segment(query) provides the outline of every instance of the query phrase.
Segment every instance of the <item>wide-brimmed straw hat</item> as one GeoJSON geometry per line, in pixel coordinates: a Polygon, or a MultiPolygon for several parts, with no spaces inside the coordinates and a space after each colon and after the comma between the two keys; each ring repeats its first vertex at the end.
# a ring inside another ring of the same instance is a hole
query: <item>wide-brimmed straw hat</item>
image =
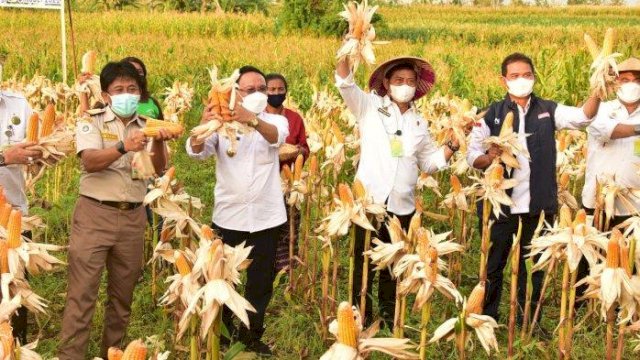
{"type": "Polygon", "coordinates": [[[399,57],[388,60],[377,67],[373,72],[369,80],[369,86],[370,90],[375,91],[379,96],[384,96],[388,93],[383,84],[383,81],[388,72],[398,65],[407,64],[413,67],[417,74],[417,87],[415,96],[413,100],[417,100],[427,94],[433,86],[435,82],[435,73],[431,65],[426,61],[420,58],[414,57],[399,57]]]}
{"type": "Polygon", "coordinates": [[[618,71],[621,72],[632,71],[636,71],[640,72],[640,59],[634,57],[630,57],[624,61],[619,64],[618,65],[618,71]]]}

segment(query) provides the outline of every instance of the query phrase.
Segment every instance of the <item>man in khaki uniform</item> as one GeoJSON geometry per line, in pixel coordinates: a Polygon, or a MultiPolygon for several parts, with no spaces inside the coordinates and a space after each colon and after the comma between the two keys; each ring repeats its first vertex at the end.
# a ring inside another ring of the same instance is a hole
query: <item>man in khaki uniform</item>
{"type": "MultiPolygon", "coordinates": [[[[146,123],[135,114],[140,94],[140,81],[138,73],[130,63],[119,62],[107,64],[102,71],[100,77],[104,100],[108,107],[88,112],[90,116],[78,122],[76,135],[77,153],[81,159],[82,173],[80,180],[80,195],[74,211],[69,248],[69,261],[67,300],[63,317],[59,355],[60,360],[79,360],[85,358],[90,332],[91,323],[103,268],[107,267],[107,302],[105,311],[101,355],[105,358],[109,347],[121,345],[129,319],[134,288],[141,271],[146,214],[142,204],[146,191],[145,180],[133,178],[131,162],[134,152],[146,149],[147,139],[140,130],[146,123]]],[[[167,131],[162,131],[151,143],[152,159],[156,173],[160,174],[166,168],[166,155],[164,141],[173,138],[167,131]]]]}

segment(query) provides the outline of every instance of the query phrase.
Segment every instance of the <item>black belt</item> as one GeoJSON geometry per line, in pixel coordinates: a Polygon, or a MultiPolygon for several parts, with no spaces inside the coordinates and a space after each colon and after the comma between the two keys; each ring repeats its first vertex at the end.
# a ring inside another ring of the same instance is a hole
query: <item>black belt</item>
{"type": "Polygon", "coordinates": [[[132,210],[137,208],[141,206],[143,204],[140,202],[128,202],[106,201],[102,201],[88,196],[82,195],[81,196],[83,197],[97,203],[122,210],[132,210]]]}

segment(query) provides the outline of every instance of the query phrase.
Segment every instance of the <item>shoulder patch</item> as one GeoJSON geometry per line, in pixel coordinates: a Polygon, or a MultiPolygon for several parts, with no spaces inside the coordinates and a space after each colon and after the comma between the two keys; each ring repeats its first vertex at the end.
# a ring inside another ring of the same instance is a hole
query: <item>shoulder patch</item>
{"type": "Polygon", "coordinates": [[[85,134],[89,134],[91,131],[91,125],[88,123],[82,123],[79,127],[80,133],[85,134]]]}

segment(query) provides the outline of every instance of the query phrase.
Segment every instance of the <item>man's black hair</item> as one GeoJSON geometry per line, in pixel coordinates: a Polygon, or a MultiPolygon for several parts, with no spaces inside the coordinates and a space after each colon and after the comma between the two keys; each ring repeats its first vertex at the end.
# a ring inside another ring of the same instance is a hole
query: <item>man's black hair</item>
{"type": "Polygon", "coordinates": [[[285,86],[285,90],[289,91],[288,90],[288,83],[284,76],[282,74],[276,73],[270,73],[265,76],[265,80],[268,85],[268,83],[269,81],[278,79],[282,81],[283,82],[285,86]]]}
{"type": "Polygon", "coordinates": [[[242,66],[239,70],[240,76],[238,79],[238,82],[243,75],[247,73],[257,73],[261,75],[263,77],[265,77],[265,74],[257,68],[253,66],[249,65],[244,65],[246,66],[242,66]]]}
{"type": "Polygon", "coordinates": [[[146,66],[142,60],[136,57],[130,56],[125,58],[120,61],[138,64],[142,68],[143,74],[141,78],[141,83],[140,90],[141,94],[140,101],[145,102],[149,99],[150,95],[148,90],[147,75],[147,71],[146,66]]]}
{"type": "Polygon", "coordinates": [[[399,63],[392,66],[386,71],[384,77],[388,80],[392,77],[393,73],[394,73],[401,70],[409,70],[413,71],[417,74],[416,68],[415,67],[412,63],[406,62],[404,63],[399,63]]]}
{"type": "Polygon", "coordinates": [[[507,65],[517,62],[522,62],[526,63],[531,66],[531,70],[535,75],[535,69],[531,58],[521,53],[516,52],[509,55],[504,59],[501,65],[501,72],[503,77],[507,75],[507,65]]]}
{"type": "Polygon", "coordinates": [[[142,88],[142,82],[141,78],[136,69],[132,64],[128,62],[121,62],[110,62],[105,65],[102,70],[100,76],[100,83],[102,91],[107,92],[108,87],[117,79],[122,78],[131,79],[135,81],[140,88],[142,88]]]}

